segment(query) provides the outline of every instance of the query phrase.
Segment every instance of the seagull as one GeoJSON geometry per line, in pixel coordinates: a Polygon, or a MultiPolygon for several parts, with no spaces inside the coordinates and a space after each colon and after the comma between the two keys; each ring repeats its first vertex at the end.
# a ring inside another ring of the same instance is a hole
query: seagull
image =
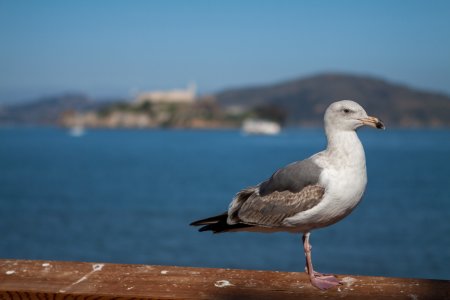
{"type": "Polygon", "coordinates": [[[211,231],[215,233],[244,231],[259,232],[282,232],[301,233],[306,262],[305,269],[313,286],[323,290],[342,284],[334,275],[324,274],[314,271],[311,257],[310,232],[315,229],[326,227],[339,221],[351,213],[361,200],[367,183],[366,165],[364,148],[356,133],[357,129],[365,125],[380,129],[385,129],[383,122],[375,117],[368,116],[362,106],[352,100],[343,100],[332,103],[326,110],[324,117],[324,123],[327,140],[327,148],[301,161],[294,162],[278,170],[267,180],[254,186],[243,189],[236,194],[225,213],[193,222],[189,225],[202,226],[199,231],[211,231]]]}

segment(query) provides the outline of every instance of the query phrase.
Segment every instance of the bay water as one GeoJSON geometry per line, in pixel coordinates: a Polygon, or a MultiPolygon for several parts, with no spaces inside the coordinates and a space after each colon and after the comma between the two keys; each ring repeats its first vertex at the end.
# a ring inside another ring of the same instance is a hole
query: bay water
{"type": "MultiPolygon", "coordinates": [[[[0,258],[82,261],[254,269],[289,271],[304,271],[304,257],[300,235],[288,234],[229,233],[223,234],[200,233],[188,224],[195,220],[224,212],[235,193],[243,188],[263,181],[279,168],[293,161],[303,159],[325,147],[326,141],[322,129],[289,129],[277,136],[246,136],[235,130],[88,130],[84,136],[72,137],[65,130],[56,128],[1,128],[0,133],[0,258]]],[[[377,130],[363,129],[358,133],[366,149],[368,184],[362,203],[347,218],[332,226],[312,232],[313,260],[318,271],[330,273],[450,279],[450,130],[377,130]]]]}

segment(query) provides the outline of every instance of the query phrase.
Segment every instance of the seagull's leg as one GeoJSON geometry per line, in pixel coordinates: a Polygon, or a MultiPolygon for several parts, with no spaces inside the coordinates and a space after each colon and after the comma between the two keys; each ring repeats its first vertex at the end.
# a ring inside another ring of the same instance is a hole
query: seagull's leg
{"type": "Polygon", "coordinates": [[[316,287],[322,290],[325,290],[342,283],[334,276],[332,275],[325,275],[314,271],[312,263],[311,251],[312,247],[309,243],[309,239],[310,233],[303,234],[303,240],[303,244],[305,253],[306,261],[306,269],[309,276],[311,284],[316,287]]]}
{"type": "MultiPolygon", "coordinates": [[[[314,277],[315,276],[319,276],[328,275],[332,275],[330,274],[325,274],[317,272],[313,270],[314,277]]],[[[306,260],[305,268],[305,272],[308,274],[309,274],[308,269],[308,263],[306,260]]],[[[312,251],[312,246],[313,245],[309,244],[309,251],[312,252],[311,249],[312,251]]],[[[305,235],[303,235],[302,240],[303,240],[303,244],[305,244],[305,235]]],[[[306,250],[305,248],[305,255],[307,251],[306,250]]]]}
{"type": "MultiPolygon", "coordinates": [[[[305,264],[305,271],[308,275],[310,274],[310,270],[312,270],[312,263],[308,257],[308,253],[311,253],[312,246],[309,243],[309,237],[310,233],[305,233],[307,234],[303,234],[302,239],[304,250],[306,263],[305,264]],[[306,237],[308,237],[308,242],[306,242],[306,237]]],[[[310,259],[311,258],[311,254],[309,254],[310,259]]]]}

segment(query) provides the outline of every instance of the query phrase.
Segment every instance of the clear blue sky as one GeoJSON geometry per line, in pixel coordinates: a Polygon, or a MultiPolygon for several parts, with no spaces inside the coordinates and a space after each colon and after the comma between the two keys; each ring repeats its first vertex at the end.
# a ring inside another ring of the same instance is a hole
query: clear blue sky
{"type": "Polygon", "coordinates": [[[450,93],[450,1],[285,1],[281,0],[267,1],[115,1],[111,0],[97,1],[40,1],[0,0],[0,103],[15,101],[44,94],[58,93],[64,91],[81,91],[93,96],[129,95],[129,91],[183,87],[190,81],[196,81],[202,92],[211,92],[234,86],[269,83],[328,71],[351,72],[374,75],[416,87],[450,93]]]}

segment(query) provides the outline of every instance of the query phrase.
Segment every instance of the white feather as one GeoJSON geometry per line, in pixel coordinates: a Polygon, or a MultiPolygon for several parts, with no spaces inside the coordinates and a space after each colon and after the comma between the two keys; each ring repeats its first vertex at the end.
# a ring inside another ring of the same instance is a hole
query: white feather
{"type": "MultiPolygon", "coordinates": [[[[328,141],[328,145],[327,149],[311,157],[323,169],[318,183],[325,188],[325,193],[322,201],[317,205],[309,210],[301,212],[291,217],[284,220],[283,225],[290,227],[289,231],[302,232],[306,233],[313,229],[327,226],[337,222],[349,214],[357,205],[360,201],[364,193],[367,181],[365,155],[363,147],[354,129],[348,130],[345,128],[326,128],[328,141]]],[[[365,114],[364,110],[361,111],[365,114]]]]}

